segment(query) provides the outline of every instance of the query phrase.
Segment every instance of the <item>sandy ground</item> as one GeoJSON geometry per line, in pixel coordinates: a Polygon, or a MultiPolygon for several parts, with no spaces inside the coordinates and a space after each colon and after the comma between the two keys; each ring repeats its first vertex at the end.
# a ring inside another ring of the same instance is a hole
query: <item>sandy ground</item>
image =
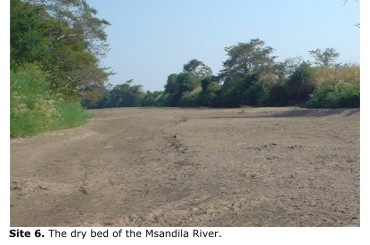
{"type": "Polygon", "coordinates": [[[94,117],[83,127],[54,132],[29,138],[11,140],[11,226],[242,226],[360,226],[360,217],[359,110],[313,110],[286,108],[230,109],[173,109],[163,108],[155,109],[133,108],[129,109],[109,109],[92,111],[94,117]]]}

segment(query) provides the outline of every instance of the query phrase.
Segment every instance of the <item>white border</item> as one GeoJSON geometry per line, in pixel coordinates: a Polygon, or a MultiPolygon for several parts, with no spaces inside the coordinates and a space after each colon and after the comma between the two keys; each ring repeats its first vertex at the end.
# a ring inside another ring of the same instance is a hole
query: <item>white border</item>
{"type": "MultiPolygon", "coordinates": [[[[370,170],[369,163],[369,137],[368,112],[369,98],[366,93],[369,91],[369,58],[370,54],[369,45],[370,41],[369,34],[369,22],[368,11],[370,8],[370,1],[361,1],[361,65],[362,69],[361,74],[361,166],[361,228],[213,228],[209,227],[203,229],[208,230],[218,230],[222,233],[222,238],[178,239],[159,238],[155,239],[141,238],[125,238],[119,239],[115,238],[101,239],[103,238],[81,240],[69,238],[25,238],[13,239],[9,238],[9,202],[10,158],[9,151],[10,147],[9,136],[9,1],[0,1],[0,22],[1,28],[0,49],[1,47],[0,83],[1,113],[2,117],[0,130],[1,148],[1,185],[0,185],[2,197],[1,201],[0,238],[1,244],[13,244],[19,241],[28,243],[47,244],[53,243],[60,244],[86,242],[90,244],[93,241],[100,242],[106,242],[110,244],[133,244],[139,242],[155,244],[178,244],[201,243],[225,244],[225,242],[233,241],[237,243],[250,244],[309,244],[369,244],[370,239],[369,230],[369,181],[367,177],[370,170]]],[[[88,231],[91,229],[98,230],[105,230],[108,228],[84,228],[78,228],[78,229],[88,231]]],[[[61,227],[57,229],[66,231],[69,233],[76,228],[69,228],[61,227]]],[[[26,230],[34,231],[38,228],[23,228],[26,230]]],[[[145,228],[132,228],[135,230],[145,231],[145,228]]],[[[157,228],[161,230],[175,229],[173,228],[157,228]]],[[[41,228],[43,232],[47,232],[48,228],[41,228]]],[[[109,228],[110,232],[120,228],[109,228]]],[[[184,229],[190,230],[193,228],[185,228],[184,229]]]]}

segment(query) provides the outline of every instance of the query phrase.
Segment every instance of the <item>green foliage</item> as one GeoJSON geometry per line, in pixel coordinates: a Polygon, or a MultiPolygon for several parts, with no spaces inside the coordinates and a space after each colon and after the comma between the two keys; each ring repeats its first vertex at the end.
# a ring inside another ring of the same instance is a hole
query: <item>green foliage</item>
{"type": "MultiPolygon", "coordinates": [[[[168,78],[167,82],[165,86],[165,94],[167,94],[167,105],[170,106],[186,106],[184,105],[188,103],[180,103],[184,94],[192,91],[198,87],[200,86],[200,81],[199,79],[194,73],[190,72],[181,72],[183,73],[175,74],[171,74],[168,78]]],[[[186,98],[190,95],[187,95],[186,98]]]]}
{"type": "Polygon", "coordinates": [[[152,91],[147,91],[144,97],[141,102],[141,106],[165,106],[166,104],[163,100],[163,93],[162,91],[158,91],[150,92],[152,91]]]}
{"type": "Polygon", "coordinates": [[[105,20],[96,17],[97,11],[89,6],[86,0],[45,0],[39,1],[17,0],[11,0],[10,19],[11,79],[11,106],[10,110],[11,118],[11,137],[17,137],[31,135],[50,130],[76,126],[86,121],[86,113],[82,108],[79,102],[81,98],[92,103],[94,99],[99,98],[104,91],[104,86],[110,73],[107,68],[100,67],[99,60],[107,51],[105,28],[109,23],[105,20]]]}
{"type": "Polygon", "coordinates": [[[306,107],[315,108],[355,108],[360,107],[360,67],[355,65],[343,65],[345,66],[329,67],[318,67],[314,68],[314,78],[316,89],[310,94],[309,99],[305,105],[306,107]]]}
{"type": "Polygon", "coordinates": [[[93,100],[93,101],[86,99],[82,101],[83,106],[89,108],[99,108],[122,107],[133,107],[142,106],[145,102],[145,106],[149,106],[153,103],[158,103],[162,93],[155,93],[157,92],[152,93],[148,91],[147,93],[144,92],[141,85],[133,85],[133,80],[129,80],[122,84],[116,85],[110,90],[106,89],[101,92],[101,98],[97,101],[93,100]]]}
{"type": "Polygon", "coordinates": [[[201,87],[199,87],[191,91],[184,92],[179,102],[179,106],[182,107],[197,107],[199,104],[199,98],[201,90],[201,87]]]}
{"type": "Polygon", "coordinates": [[[295,58],[290,58],[286,59],[283,61],[277,62],[275,63],[273,68],[273,72],[277,77],[278,82],[282,83],[288,79],[294,72],[299,65],[303,63],[302,62],[301,58],[297,57],[295,58]]]}
{"type": "Polygon", "coordinates": [[[57,102],[57,106],[59,113],[60,116],[56,118],[55,127],[57,129],[59,129],[75,127],[79,126],[83,124],[87,121],[88,117],[88,113],[84,110],[79,101],[77,101],[64,99],[57,102]]]}
{"type": "Polygon", "coordinates": [[[219,100],[218,103],[223,107],[233,108],[234,107],[238,107],[241,105],[241,101],[243,93],[245,89],[246,85],[245,81],[243,81],[243,77],[233,77],[235,78],[231,79],[224,83],[220,91],[221,99],[221,105],[219,100]]]}
{"type": "Polygon", "coordinates": [[[55,106],[55,102],[51,97],[48,90],[48,76],[35,65],[27,65],[16,73],[12,70],[10,77],[11,82],[10,103],[11,136],[22,136],[27,135],[27,132],[33,134],[52,128],[53,117],[59,116],[55,106]]]}
{"type": "Polygon", "coordinates": [[[184,73],[185,72],[189,72],[195,75],[200,80],[212,75],[212,71],[210,67],[204,64],[203,62],[196,59],[193,59],[183,66],[184,73]]]}
{"type": "Polygon", "coordinates": [[[289,95],[284,85],[280,84],[277,84],[272,87],[271,88],[269,92],[264,94],[265,95],[261,97],[260,101],[260,105],[265,106],[287,106],[289,102],[289,95]]]}
{"type": "Polygon", "coordinates": [[[261,106],[305,105],[309,107],[359,107],[360,89],[359,84],[360,68],[354,65],[339,65],[335,63],[339,54],[334,48],[318,49],[309,51],[315,60],[315,65],[295,59],[287,59],[277,63],[273,55],[274,49],[259,39],[252,39],[244,43],[239,43],[225,48],[227,58],[218,76],[213,76],[211,68],[199,60],[193,59],[184,64],[182,72],[169,75],[163,92],[143,92],[141,85],[133,85],[131,80],[109,89],[104,86],[111,73],[108,68],[101,67],[98,60],[108,52],[107,37],[104,28],[110,24],[106,20],[97,18],[97,11],[88,5],[87,0],[45,0],[39,1],[11,0],[10,18],[11,36],[11,136],[20,136],[78,124],[87,118],[76,101],[80,100],[85,107],[93,108],[133,106],[181,106],[185,107],[204,106],[218,107],[261,106]]]}
{"type": "MultiPolygon", "coordinates": [[[[242,105],[257,105],[266,92],[266,87],[264,83],[268,84],[278,79],[277,71],[277,67],[274,62],[276,57],[272,55],[274,49],[269,46],[265,46],[265,42],[259,39],[253,39],[246,43],[241,43],[225,48],[226,51],[229,58],[223,63],[223,69],[220,74],[220,78],[224,82],[219,94],[223,98],[219,99],[216,99],[218,106],[227,107],[238,107],[242,105]]],[[[282,74],[286,66],[280,65],[279,68],[282,74]]]]}
{"type": "Polygon", "coordinates": [[[140,106],[142,100],[145,96],[144,90],[143,92],[142,90],[142,86],[140,85],[131,85],[132,81],[133,80],[130,80],[125,83],[120,85],[116,85],[110,92],[109,99],[108,97],[107,107],[131,107],[140,106]]]}
{"type": "Polygon", "coordinates": [[[264,83],[259,81],[255,83],[247,89],[244,92],[242,96],[242,105],[247,105],[252,106],[259,105],[260,103],[261,98],[264,96],[266,92],[265,93],[264,83]]]}
{"type": "Polygon", "coordinates": [[[218,82],[216,77],[212,76],[211,76],[204,78],[201,82],[201,92],[199,95],[199,105],[206,107],[210,107],[217,106],[217,102],[216,100],[218,96],[219,91],[221,90],[221,86],[218,82]]]}
{"type": "Polygon", "coordinates": [[[58,0],[32,1],[11,0],[11,7],[10,11],[11,19],[10,23],[11,33],[11,68],[16,69],[27,63],[37,63],[42,70],[49,73],[52,88],[64,94],[73,95],[79,95],[85,90],[91,87],[103,86],[111,72],[106,69],[99,66],[99,58],[107,52],[106,37],[104,29],[109,23],[107,21],[96,18],[96,10],[90,7],[85,0],[72,1],[58,0]]]}
{"type": "Polygon", "coordinates": [[[242,76],[247,73],[259,73],[265,71],[267,71],[273,67],[275,56],[271,56],[274,50],[271,46],[265,46],[265,42],[259,39],[253,39],[246,43],[239,43],[235,45],[225,48],[226,53],[229,57],[223,64],[224,68],[221,72],[221,76],[227,80],[229,78],[235,76],[242,76]]]}
{"type": "Polygon", "coordinates": [[[359,81],[351,83],[335,82],[331,81],[317,87],[310,96],[310,98],[305,105],[306,107],[311,108],[356,108],[360,107],[360,83],[359,81]]]}
{"type": "Polygon", "coordinates": [[[41,17],[43,16],[47,16],[45,9],[39,8],[29,3],[18,0],[11,0],[10,17],[10,26],[11,30],[10,35],[11,66],[14,67],[20,64],[41,61],[46,61],[48,62],[52,59],[53,55],[50,51],[50,45],[52,44],[52,40],[47,36],[48,29],[47,22],[43,21],[41,17]]]}
{"type": "Polygon", "coordinates": [[[10,89],[10,111],[11,137],[21,137],[31,135],[50,130],[75,126],[79,125],[86,120],[86,116],[78,102],[72,102],[60,94],[54,93],[50,88],[49,75],[41,70],[37,65],[31,64],[27,64],[15,71],[11,70],[10,77],[11,84],[10,89]]]}
{"type": "Polygon", "coordinates": [[[315,86],[314,81],[314,75],[312,67],[309,63],[303,62],[305,63],[300,64],[286,82],[285,87],[289,95],[290,103],[294,105],[298,105],[302,104],[308,100],[310,94],[314,90],[315,86]]]}
{"type": "MultiPolygon", "coordinates": [[[[163,91],[149,92],[137,91],[132,94],[119,92],[120,101],[128,100],[133,101],[129,106],[164,106],[194,107],[198,106],[209,107],[222,107],[233,108],[243,106],[287,106],[296,105],[312,107],[359,107],[360,90],[359,86],[360,74],[360,68],[356,65],[333,65],[339,54],[333,48],[322,51],[318,49],[310,52],[316,59],[317,67],[308,62],[304,62],[299,58],[292,58],[276,62],[276,57],[272,55],[274,48],[267,46],[261,39],[253,39],[246,43],[241,43],[225,48],[228,58],[223,64],[223,68],[218,76],[212,75],[210,68],[201,61],[193,59],[184,64],[182,72],[169,75],[163,91]]],[[[118,100],[115,96],[115,88],[104,95],[98,105],[111,106],[128,106],[127,103],[111,103],[118,100]]],[[[129,87],[124,88],[129,92],[129,87]]]]}
{"type": "Polygon", "coordinates": [[[183,72],[185,73],[180,73],[177,77],[177,81],[176,81],[178,86],[176,92],[181,94],[185,92],[189,92],[200,86],[200,82],[198,78],[194,74],[187,72],[183,72]]]}
{"type": "Polygon", "coordinates": [[[245,73],[244,75],[234,76],[225,81],[220,91],[220,94],[222,98],[222,102],[220,106],[225,107],[238,107],[242,105],[251,105],[251,103],[255,104],[255,98],[249,98],[248,95],[254,96],[253,90],[257,90],[259,85],[255,85],[258,81],[258,76],[254,73],[245,73]]]}

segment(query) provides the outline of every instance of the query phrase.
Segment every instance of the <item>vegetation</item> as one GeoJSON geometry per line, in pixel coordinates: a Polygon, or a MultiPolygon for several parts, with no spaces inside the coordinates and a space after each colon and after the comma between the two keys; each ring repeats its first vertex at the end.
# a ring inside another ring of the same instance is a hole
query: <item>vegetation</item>
{"type": "Polygon", "coordinates": [[[218,75],[214,75],[209,67],[202,62],[196,59],[191,60],[183,66],[183,71],[177,74],[170,74],[164,87],[164,91],[144,92],[140,85],[132,85],[132,80],[121,85],[116,85],[112,90],[105,90],[101,99],[93,103],[85,101],[84,105],[89,108],[97,108],[127,106],[160,106],[183,107],[225,107],[230,108],[244,106],[286,106],[290,105],[317,108],[360,107],[360,67],[356,65],[342,64],[335,63],[340,54],[333,48],[328,48],[324,50],[316,49],[309,52],[314,59],[313,63],[295,58],[287,59],[283,61],[276,61],[277,57],[273,55],[275,49],[265,45],[265,42],[259,39],[253,39],[246,43],[241,43],[225,48],[227,60],[223,62],[223,68],[218,75]]]}
{"type": "Polygon", "coordinates": [[[40,132],[79,125],[86,120],[86,113],[80,105],[80,98],[85,97],[96,97],[104,87],[110,73],[107,68],[100,67],[99,60],[107,51],[105,28],[109,22],[95,18],[97,11],[89,6],[85,0],[45,0],[39,1],[17,0],[11,0],[10,23],[11,32],[10,36],[11,54],[11,75],[10,79],[11,87],[11,137],[17,137],[36,134],[40,132]]]}
{"type": "Polygon", "coordinates": [[[313,71],[315,80],[316,87],[310,95],[308,101],[303,105],[312,108],[343,108],[360,107],[360,70],[358,66],[354,65],[343,65],[345,66],[327,67],[318,67],[313,71]]]}
{"type": "Polygon", "coordinates": [[[72,100],[63,94],[55,92],[49,89],[50,83],[49,75],[42,71],[37,65],[31,64],[27,64],[15,72],[11,71],[11,92],[10,90],[11,99],[10,103],[11,137],[20,137],[35,134],[49,130],[77,126],[85,122],[87,118],[86,112],[81,107],[78,100],[72,100]]]}
{"type": "Polygon", "coordinates": [[[359,65],[339,64],[336,61],[340,54],[333,48],[310,50],[314,63],[294,58],[278,61],[274,48],[267,46],[263,40],[253,39],[244,43],[239,43],[225,48],[227,57],[219,74],[214,74],[209,66],[197,59],[193,59],[184,64],[182,72],[169,74],[163,91],[144,91],[141,85],[135,85],[133,79],[109,88],[106,83],[112,72],[107,68],[100,66],[100,60],[108,51],[105,28],[109,23],[105,20],[96,17],[97,11],[88,5],[87,0],[11,0],[11,41],[11,75],[10,79],[11,85],[11,137],[18,137],[35,134],[40,132],[79,125],[86,121],[87,115],[83,108],[130,107],[145,106],[198,107],[281,106],[294,105],[315,108],[360,107],[360,69],[359,65]]]}

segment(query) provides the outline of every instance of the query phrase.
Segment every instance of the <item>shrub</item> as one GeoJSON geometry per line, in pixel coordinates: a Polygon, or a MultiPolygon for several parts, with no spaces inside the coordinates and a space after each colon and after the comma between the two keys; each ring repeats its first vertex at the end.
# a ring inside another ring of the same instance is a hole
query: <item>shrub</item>
{"type": "Polygon", "coordinates": [[[88,115],[78,101],[64,99],[60,99],[57,104],[58,109],[60,116],[56,118],[55,123],[55,128],[58,129],[68,128],[75,127],[79,126],[86,122],[88,118],[88,115]]]}
{"type": "Polygon", "coordinates": [[[353,83],[335,82],[328,82],[317,87],[310,96],[310,98],[305,105],[306,107],[311,108],[356,108],[360,107],[360,82],[358,81],[353,83]]]}
{"type": "Polygon", "coordinates": [[[179,106],[182,107],[197,107],[199,104],[199,100],[201,91],[201,87],[199,87],[189,92],[184,92],[179,102],[179,106]]]}
{"type": "Polygon", "coordinates": [[[333,81],[347,83],[352,83],[355,81],[359,81],[360,79],[360,67],[357,65],[342,65],[344,66],[332,67],[315,67],[313,70],[314,76],[314,80],[316,85],[319,86],[328,82],[329,81],[333,81]]]}
{"type": "Polygon", "coordinates": [[[258,104],[261,99],[264,95],[265,93],[264,84],[261,82],[257,82],[253,84],[243,92],[241,102],[244,105],[254,106],[258,104]]]}
{"type": "Polygon", "coordinates": [[[50,130],[80,125],[86,120],[86,114],[78,102],[69,101],[69,99],[65,98],[60,94],[52,92],[50,88],[49,78],[48,74],[44,72],[35,64],[28,64],[16,71],[11,70],[10,75],[10,129],[11,137],[20,137],[27,136],[50,130]]]}
{"type": "Polygon", "coordinates": [[[291,105],[292,104],[304,104],[309,98],[309,96],[313,91],[315,87],[314,78],[314,74],[313,69],[309,63],[302,63],[293,73],[286,82],[285,87],[289,95],[291,105]]]}
{"type": "Polygon", "coordinates": [[[289,101],[289,95],[285,87],[281,84],[277,84],[273,86],[272,86],[269,92],[264,95],[261,99],[260,101],[260,105],[265,106],[287,106],[289,101]]]}
{"type": "Polygon", "coordinates": [[[58,117],[58,112],[56,108],[55,103],[48,90],[49,85],[48,82],[48,75],[40,70],[37,65],[29,64],[15,72],[11,70],[10,77],[11,85],[10,98],[11,136],[13,137],[31,135],[51,128],[53,123],[53,117],[58,117]]]}

